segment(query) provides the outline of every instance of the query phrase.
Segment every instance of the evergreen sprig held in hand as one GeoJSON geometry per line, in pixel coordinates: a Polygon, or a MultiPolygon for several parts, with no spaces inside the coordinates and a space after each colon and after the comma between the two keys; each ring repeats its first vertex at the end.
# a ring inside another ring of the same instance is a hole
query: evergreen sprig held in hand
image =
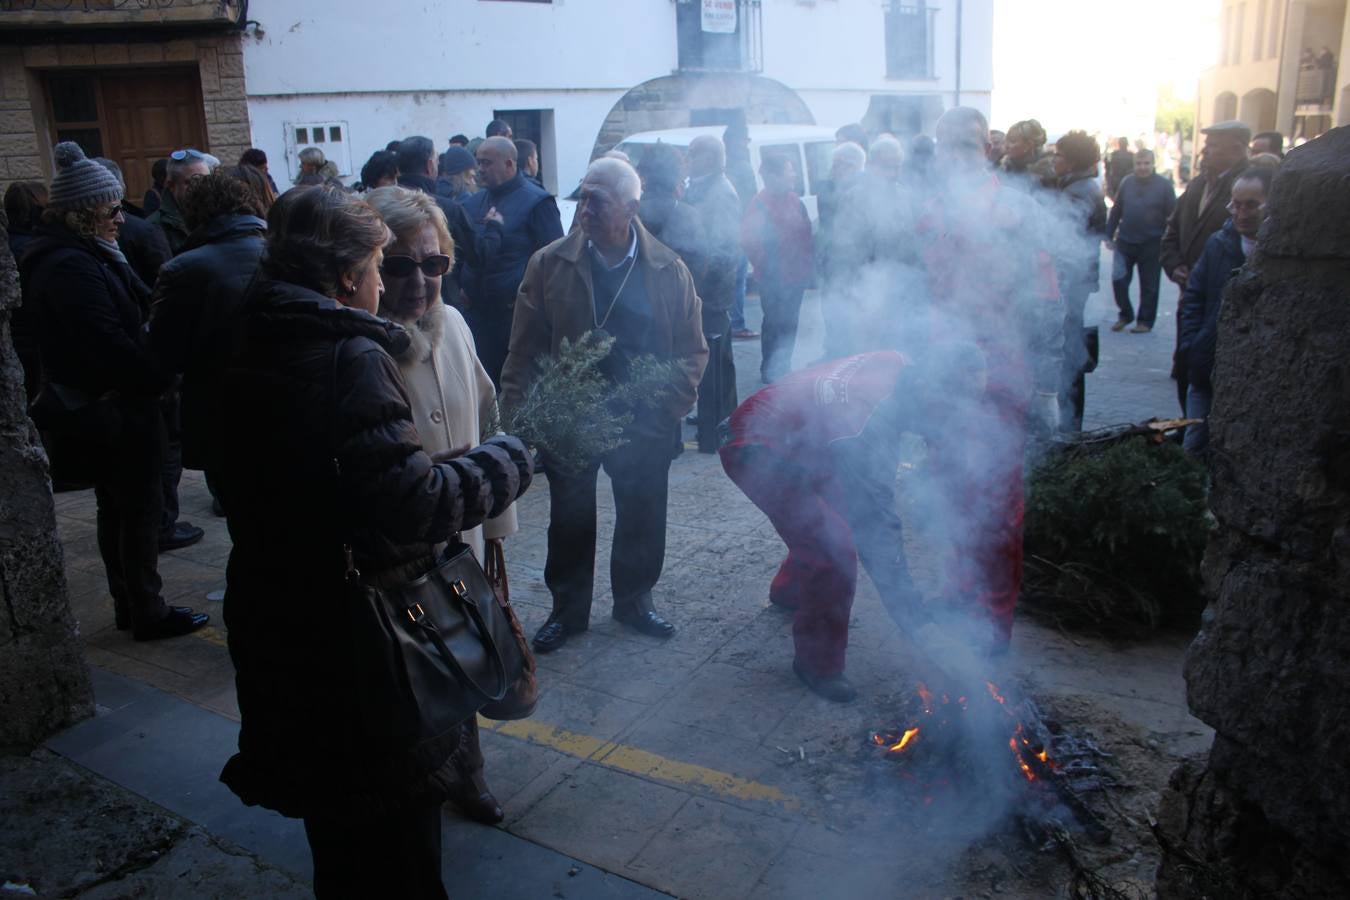
{"type": "Polygon", "coordinates": [[[558,355],[537,360],[537,373],[520,404],[506,414],[505,420],[490,427],[490,431],[504,430],[546,454],[549,466],[568,472],[582,471],[592,460],[626,443],[622,433],[642,409],[663,404],[680,374],[676,364],[647,355],[633,359],[626,380],[616,383],[605,376],[600,367],[613,349],[614,337],[594,329],[574,341],[563,338],[558,355]]]}

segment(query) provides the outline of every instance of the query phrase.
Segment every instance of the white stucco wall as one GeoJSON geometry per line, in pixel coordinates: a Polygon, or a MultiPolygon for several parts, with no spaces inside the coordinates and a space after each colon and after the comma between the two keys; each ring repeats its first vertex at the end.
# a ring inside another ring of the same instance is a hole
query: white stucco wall
{"type": "MultiPolygon", "coordinates": [[[[553,189],[568,191],[584,170],[594,141],[609,110],[629,88],[678,69],[675,3],[670,0],[556,0],[552,4],[503,0],[383,0],[377,4],[333,0],[321,6],[299,0],[269,0],[249,8],[262,33],[245,39],[245,69],[254,144],[267,152],[278,178],[296,166],[287,155],[287,123],[344,121],[353,175],[370,154],[392,139],[424,133],[442,150],[450,134],[480,135],[496,109],[553,109],[554,162],[543,174],[553,189]]],[[[956,6],[962,6],[963,41],[960,100],[988,112],[992,75],[992,0],[937,0],[935,79],[892,81],[885,77],[884,14],[880,0],[762,0],[763,73],[800,93],[820,125],[860,120],[873,94],[940,94],[948,106],[956,101],[956,6]]]]}

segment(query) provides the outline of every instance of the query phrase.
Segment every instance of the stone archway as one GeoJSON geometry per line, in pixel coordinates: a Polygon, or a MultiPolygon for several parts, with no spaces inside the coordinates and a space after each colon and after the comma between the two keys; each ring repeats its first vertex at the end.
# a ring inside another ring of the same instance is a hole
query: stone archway
{"type": "Polygon", "coordinates": [[[712,124],[726,124],[736,119],[749,124],[815,124],[814,117],[805,103],[793,90],[779,82],[762,76],[730,73],[682,73],[653,79],[632,88],[616,103],[607,116],[594,145],[591,158],[598,157],[626,137],[638,132],[712,124]]]}
{"type": "Polygon", "coordinates": [[[1240,107],[1239,118],[1255,132],[1275,130],[1277,98],[1273,91],[1266,89],[1255,89],[1243,95],[1240,107]]]}
{"type": "Polygon", "coordinates": [[[1237,96],[1231,92],[1224,92],[1215,97],[1213,113],[1213,122],[1216,123],[1237,118],[1237,96]]]}

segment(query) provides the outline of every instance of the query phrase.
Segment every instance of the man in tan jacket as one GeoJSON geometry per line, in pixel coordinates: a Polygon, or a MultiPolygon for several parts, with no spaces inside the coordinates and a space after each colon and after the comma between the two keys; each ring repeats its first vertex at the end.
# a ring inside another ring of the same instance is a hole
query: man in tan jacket
{"type": "Polygon", "coordinates": [[[569,635],[587,630],[593,591],[596,532],[596,488],[598,469],[603,465],[612,482],[617,516],[610,563],[614,619],[643,633],[665,638],[676,628],[655,612],[651,596],[664,562],[668,470],[680,442],[680,420],[692,407],[709,352],[701,328],[701,305],[690,274],[676,254],[651,236],[637,220],[641,186],[635,170],[624,161],[605,157],[591,164],[582,183],[576,216],[581,228],[540,250],[530,260],[517,297],[509,351],[502,375],[502,406],[508,410],[521,402],[539,358],[558,354],[563,338],[575,341],[590,330],[603,330],[616,339],[605,369],[612,378],[623,379],[632,359],[645,353],[676,362],[682,372],[662,409],[641,415],[625,430],[625,444],[577,472],[562,472],[542,458],[550,489],[550,516],[545,581],[552,595],[553,612],[532,641],[537,653],[561,648],[569,635]]]}
{"type": "MultiPolygon", "coordinates": [[[[1191,269],[1199,259],[1210,236],[1220,230],[1229,216],[1227,208],[1233,184],[1248,165],[1248,144],[1251,138],[1251,129],[1239,120],[1227,120],[1201,130],[1205,137],[1200,156],[1200,175],[1192,179],[1178,200],[1168,221],[1160,246],[1160,259],[1163,272],[1184,292],[1191,269]]],[[[1177,382],[1179,402],[1184,414],[1188,383],[1186,362],[1177,351],[1172,373],[1177,382]]]]}

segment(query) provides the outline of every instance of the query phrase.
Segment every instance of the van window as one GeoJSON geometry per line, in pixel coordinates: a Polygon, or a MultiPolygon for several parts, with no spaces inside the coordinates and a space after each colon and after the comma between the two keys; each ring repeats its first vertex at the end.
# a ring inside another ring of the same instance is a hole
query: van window
{"type": "Polygon", "coordinates": [[[817,141],[804,144],[807,176],[811,194],[819,194],[822,185],[830,179],[832,163],[832,155],[836,144],[832,141],[817,141]]]}
{"type": "Polygon", "coordinates": [[[799,195],[805,195],[804,176],[800,145],[793,143],[786,144],[764,145],[760,146],[760,154],[761,166],[763,161],[771,158],[786,157],[792,161],[796,175],[796,181],[794,189],[799,195]]]}
{"type": "MultiPolygon", "coordinates": [[[[654,146],[652,143],[634,142],[621,142],[613,148],[626,154],[634,167],[635,168],[640,167],[645,153],[649,147],[654,146]]],[[[686,149],[676,144],[674,146],[683,153],[686,149]]],[[[665,143],[659,141],[655,143],[665,143]]]]}

